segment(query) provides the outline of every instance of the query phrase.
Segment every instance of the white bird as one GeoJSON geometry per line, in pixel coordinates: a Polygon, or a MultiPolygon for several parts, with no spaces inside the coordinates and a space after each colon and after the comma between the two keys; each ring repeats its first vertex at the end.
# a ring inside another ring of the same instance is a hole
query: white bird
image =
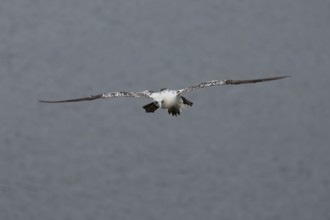
{"type": "Polygon", "coordinates": [[[149,113],[155,112],[159,107],[163,109],[167,109],[169,114],[171,114],[174,116],[180,115],[181,109],[186,105],[191,106],[194,104],[184,97],[183,98],[182,94],[190,91],[195,89],[207,87],[211,86],[224,85],[234,85],[263,82],[282,79],[290,76],[280,76],[278,77],[264,78],[260,79],[240,80],[213,80],[199,83],[182,89],[176,90],[170,90],[165,88],[160,90],[159,92],[155,92],[147,90],[140,92],[111,92],[74,99],[60,100],[51,101],[49,100],[40,100],[40,102],[47,103],[61,103],[72,102],[87,101],[106,98],[125,97],[137,97],[150,98],[154,100],[154,101],[144,106],[145,111],[149,113]]]}

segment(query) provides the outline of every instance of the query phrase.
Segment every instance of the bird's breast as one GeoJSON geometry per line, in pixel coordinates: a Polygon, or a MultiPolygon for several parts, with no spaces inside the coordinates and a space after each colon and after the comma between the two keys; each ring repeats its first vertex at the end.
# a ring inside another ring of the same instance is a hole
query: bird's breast
{"type": "Polygon", "coordinates": [[[154,93],[152,96],[153,99],[158,102],[161,108],[165,108],[166,109],[171,107],[175,105],[177,105],[178,101],[178,96],[175,90],[165,90],[158,93],[154,93]]]}

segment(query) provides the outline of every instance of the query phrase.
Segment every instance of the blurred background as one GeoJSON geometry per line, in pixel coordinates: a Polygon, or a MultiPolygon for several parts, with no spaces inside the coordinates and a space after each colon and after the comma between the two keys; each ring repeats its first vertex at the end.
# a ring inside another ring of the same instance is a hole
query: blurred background
{"type": "Polygon", "coordinates": [[[330,219],[330,146],[329,76],[330,62],[330,2],[326,0],[304,1],[288,0],[205,0],[201,1],[181,0],[158,1],[144,0],[78,0],[1,0],[0,8],[0,219],[12,220],[43,219],[162,219],[240,219],[244,220],[267,219],[288,219],[293,220],[330,219]],[[166,111],[160,110],[147,115],[141,107],[151,100],[128,98],[53,105],[37,103],[39,99],[58,99],[75,98],[110,91],[127,91],[158,90],[164,87],[175,89],[211,79],[246,79],[277,76],[290,75],[294,77],[276,81],[249,85],[214,87],[190,92],[185,96],[195,104],[192,108],[188,108],[178,117],[169,116],[166,111]]]}

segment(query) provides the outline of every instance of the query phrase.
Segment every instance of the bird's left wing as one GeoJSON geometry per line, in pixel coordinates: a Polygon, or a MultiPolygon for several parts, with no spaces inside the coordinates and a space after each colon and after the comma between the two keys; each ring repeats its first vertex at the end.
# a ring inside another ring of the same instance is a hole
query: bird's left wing
{"type": "Polygon", "coordinates": [[[96,95],[93,95],[85,97],[73,99],[59,100],[39,100],[39,102],[48,103],[59,103],[72,102],[89,101],[99,99],[107,98],[126,97],[139,97],[150,98],[150,95],[153,93],[148,90],[144,90],[146,91],[138,92],[114,92],[104,93],[96,95]]]}
{"type": "Polygon", "coordinates": [[[211,86],[224,85],[235,85],[251,83],[255,83],[269,81],[282,79],[290,76],[282,76],[278,77],[264,78],[258,79],[240,80],[213,80],[200,83],[193,85],[176,91],[180,94],[188,92],[192,90],[202,88],[211,86]]]}

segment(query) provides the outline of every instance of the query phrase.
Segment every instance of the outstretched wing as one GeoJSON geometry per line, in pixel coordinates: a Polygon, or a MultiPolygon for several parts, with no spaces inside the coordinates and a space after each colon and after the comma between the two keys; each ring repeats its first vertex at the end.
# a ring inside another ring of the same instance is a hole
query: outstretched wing
{"type": "Polygon", "coordinates": [[[96,95],[93,95],[85,97],[75,99],[59,100],[41,100],[38,102],[49,103],[58,103],[73,102],[88,101],[105,98],[125,97],[139,97],[150,98],[151,92],[147,90],[146,91],[138,92],[114,92],[104,93],[96,95]]]}
{"type": "Polygon", "coordinates": [[[194,85],[178,90],[178,94],[180,94],[188,92],[192,90],[202,88],[211,86],[224,85],[237,85],[242,84],[255,83],[269,81],[282,79],[290,76],[281,76],[279,77],[275,77],[258,79],[242,80],[213,80],[200,83],[194,85]]]}

